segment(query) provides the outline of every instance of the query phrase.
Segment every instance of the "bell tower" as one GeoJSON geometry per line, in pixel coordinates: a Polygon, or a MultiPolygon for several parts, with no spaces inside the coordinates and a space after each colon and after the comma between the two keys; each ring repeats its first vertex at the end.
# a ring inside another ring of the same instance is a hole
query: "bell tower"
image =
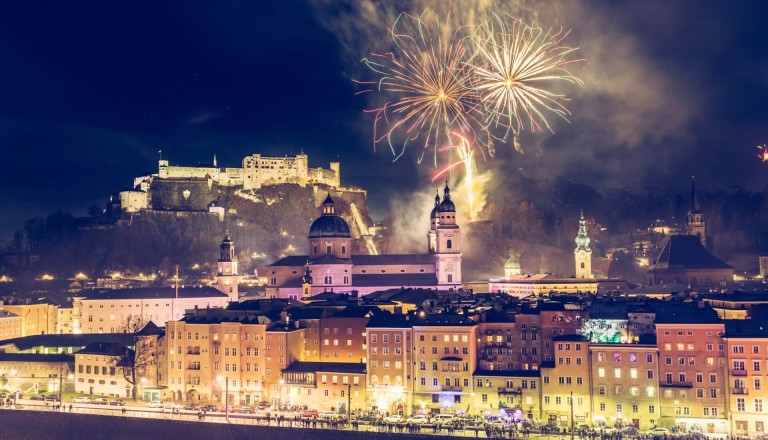
{"type": "Polygon", "coordinates": [[[590,240],[587,234],[586,227],[586,223],[582,210],[581,212],[579,222],[579,230],[576,239],[575,238],[576,247],[574,251],[575,257],[575,278],[593,278],[591,270],[591,260],[592,252],[589,246],[590,240]]]}
{"type": "Polygon", "coordinates": [[[238,267],[238,262],[235,253],[234,243],[227,232],[220,245],[220,256],[218,260],[218,271],[216,279],[215,287],[222,292],[228,295],[231,301],[239,301],[238,280],[239,282],[238,267]]]}
{"type": "Polygon", "coordinates": [[[436,272],[438,284],[441,288],[460,288],[462,284],[460,227],[456,224],[456,208],[451,199],[450,190],[446,181],[443,198],[437,207],[437,220],[434,231],[435,237],[435,248],[434,252],[436,263],[436,272]]]}
{"type": "Polygon", "coordinates": [[[433,255],[436,251],[436,230],[438,226],[439,214],[439,210],[440,200],[439,193],[436,193],[434,207],[430,215],[430,228],[427,235],[428,241],[428,253],[433,255]]]}

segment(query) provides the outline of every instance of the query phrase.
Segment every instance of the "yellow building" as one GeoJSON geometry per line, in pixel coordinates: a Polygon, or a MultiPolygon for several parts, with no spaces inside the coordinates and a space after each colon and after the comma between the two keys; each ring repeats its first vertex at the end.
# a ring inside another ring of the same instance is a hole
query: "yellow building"
{"type": "Polygon", "coordinates": [[[485,417],[496,416],[504,417],[511,421],[519,422],[525,420],[532,422],[538,421],[541,413],[540,401],[541,397],[540,371],[530,370],[501,371],[496,370],[476,370],[473,380],[474,387],[473,400],[471,406],[473,415],[481,415],[485,417]]]}
{"type": "MultiPolygon", "coordinates": [[[[476,323],[471,320],[469,316],[449,313],[431,314],[420,312],[414,316],[413,323],[414,368],[413,405],[415,410],[434,413],[443,412],[449,413],[472,412],[471,406],[473,389],[472,383],[476,362],[476,323]]],[[[378,378],[372,377],[369,381],[375,386],[378,382],[378,378]]]]}
{"type": "Polygon", "coordinates": [[[57,334],[57,328],[58,308],[55,304],[39,303],[34,304],[26,304],[10,305],[8,304],[1,306],[6,310],[15,314],[23,318],[22,336],[26,336],[46,334],[57,334]]]}
{"type": "Polygon", "coordinates": [[[587,338],[579,335],[564,335],[553,338],[554,360],[542,364],[542,397],[540,422],[549,424],[568,429],[573,425],[590,424],[589,416],[592,412],[591,408],[589,372],[589,346],[587,338]]]}
{"type": "Polygon", "coordinates": [[[27,394],[35,394],[41,392],[58,393],[61,388],[68,391],[73,390],[73,382],[70,376],[74,370],[74,358],[70,355],[60,354],[0,353],[0,376],[6,380],[2,388],[10,392],[18,391],[27,394]]]}
{"type": "MultiPolygon", "coordinates": [[[[173,399],[181,401],[224,403],[224,395],[228,394],[228,402],[233,405],[254,403],[268,399],[265,387],[265,376],[267,362],[266,349],[266,331],[270,321],[256,318],[241,320],[190,315],[183,320],[167,323],[160,363],[160,383],[168,388],[173,399]]],[[[279,371],[274,373],[276,383],[279,379],[279,371]]]]}
{"type": "Polygon", "coordinates": [[[731,293],[727,294],[711,294],[701,295],[701,299],[710,305],[718,314],[721,319],[747,319],[749,310],[756,305],[763,305],[768,304],[768,296],[763,293],[754,294],[748,293],[731,293]]]}
{"type": "Polygon", "coordinates": [[[135,352],[122,344],[98,342],[89,345],[75,354],[75,391],[79,393],[98,396],[106,396],[128,398],[133,398],[134,384],[130,383],[131,373],[125,370],[130,367],[125,363],[127,357],[132,357],[135,352]]]}
{"type": "Polygon", "coordinates": [[[380,313],[371,318],[366,327],[367,345],[367,375],[366,379],[367,409],[384,413],[409,415],[413,404],[413,381],[414,368],[412,358],[412,332],[411,323],[407,315],[397,314],[380,313]]]}
{"type": "Polygon", "coordinates": [[[592,380],[591,392],[592,398],[591,421],[594,427],[604,426],[621,428],[631,426],[644,431],[649,430],[658,425],[661,414],[660,398],[658,384],[658,357],[656,345],[634,344],[618,344],[591,344],[589,348],[591,361],[590,376],[592,380]]]}
{"type": "Polygon", "coordinates": [[[661,415],[659,425],[670,429],[675,428],[681,432],[698,431],[708,434],[729,434],[726,408],[727,396],[726,364],[724,343],[721,337],[724,331],[724,325],[713,310],[694,305],[683,304],[678,306],[669,305],[667,311],[657,310],[656,325],[657,345],[659,352],[659,384],[661,391],[661,415]]]}
{"type": "Polygon", "coordinates": [[[23,317],[4,309],[0,309],[0,340],[7,340],[22,337],[24,328],[23,317]]]}
{"type": "Polygon", "coordinates": [[[768,407],[763,406],[768,404],[768,391],[766,387],[766,370],[768,366],[768,327],[764,322],[749,320],[734,320],[725,322],[725,332],[723,336],[726,346],[727,367],[729,375],[728,379],[728,405],[730,409],[730,431],[732,435],[755,437],[766,433],[768,407]]]}
{"type": "Polygon", "coordinates": [[[304,405],[319,411],[333,411],[344,414],[364,411],[367,406],[366,399],[366,365],[362,363],[309,362],[297,361],[281,371],[281,378],[282,391],[280,400],[287,405],[304,405]]]}

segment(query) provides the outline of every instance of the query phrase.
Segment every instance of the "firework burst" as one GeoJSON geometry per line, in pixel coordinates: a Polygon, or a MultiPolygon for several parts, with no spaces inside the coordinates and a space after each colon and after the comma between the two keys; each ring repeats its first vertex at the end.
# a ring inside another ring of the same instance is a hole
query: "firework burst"
{"type": "Polygon", "coordinates": [[[406,144],[413,143],[434,151],[434,162],[437,167],[439,146],[450,142],[450,130],[459,130],[465,133],[474,133],[480,124],[474,113],[479,106],[477,95],[471,87],[471,68],[466,63],[468,56],[464,43],[468,37],[460,35],[465,28],[458,29],[451,37],[443,37],[437,18],[433,30],[426,23],[423,15],[418,17],[402,13],[390,31],[396,51],[382,54],[374,54],[362,61],[381,78],[375,82],[357,82],[370,87],[357,93],[380,92],[392,98],[381,106],[365,111],[375,114],[374,125],[374,146],[386,141],[396,159],[403,154],[406,144]],[[396,143],[402,143],[402,147],[395,148],[396,143]]]}
{"type": "MultiPolygon", "coordinates": [[[[512,24],[508,26],[503,17],[495,16],[484,25],[479,28],[472,37],[476,50],[471,62],[473,86],[485,108],[485,123],[488,130],[503,129],[507,134],[510,130],[517,141],[517,134],[523,129],[526,119],[532,131],[538,131],[544,128],[553,131],[547,117],[550,113],[566,119],[570,113],[563,103],[569,101],[565,96],[552,91],[546,87],[558,82],[582,85],[581,81],[567,70],[568,65],[582,60],[568,58],[576,49],[564,45],[563,42],[569,33],[562,30],[556,33],[546,32],[540,28],[529,26],[519,20],[511,18],[512,24]]],[[[516,140],[515,149],[521,149],[516,140]]]]}

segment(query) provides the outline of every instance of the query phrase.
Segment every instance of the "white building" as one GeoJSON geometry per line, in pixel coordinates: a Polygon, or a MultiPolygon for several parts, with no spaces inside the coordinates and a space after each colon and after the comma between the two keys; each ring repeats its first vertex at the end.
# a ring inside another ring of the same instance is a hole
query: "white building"
{"type": "Polygon", "coordinates": [[[83,291],[80,296],[73,297],[73,330],[74,334],[87,333],[108,333],[135,332],[151,321],[163,326],[168,321],[181,319],[187,309],[214,307],[225,307],[231,299],[228,295],[209,285],[200,287],[152,287],[110,290],[83,291]]]}

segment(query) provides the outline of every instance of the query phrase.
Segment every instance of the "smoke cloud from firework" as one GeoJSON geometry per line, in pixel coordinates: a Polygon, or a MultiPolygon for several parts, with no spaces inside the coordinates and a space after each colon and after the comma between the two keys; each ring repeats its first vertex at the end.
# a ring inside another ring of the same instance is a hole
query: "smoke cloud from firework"
{"type": "MultiPolygon", "coordinates": [[[[572,90],[568,107],[573,114],[570,124],[561,120],[554,120],[556,136],[550,133],[523,133],[521,141],[526,154],[515,158],[513,164],[491,164],[495,168],[513,167],[536,168],[553,177],[564,176],[602,187],[647,185],[654,182],[657,175],[684,166],[687,152],[672,148],[647,152],[648,145],[662,143],[670,146],[690,140],[690,126],[701,103],[693,85],[675,83],[639,39],[640,32],[634,33],[624,25],[637,21],[639,17],[654,21],[661,34],[675,33],[676,21],[658,19],[674,13],[664,10],[664,5],[624,3],[617,5],[556,0],[535,2],[526,0],[438,1],[314,0],[320,19],[336,36],[344,49],[349,79],[364,77],[367,68],[359,61],[374,49],[386,50],[389,39],[388,29],[401,13],[431,11],[445,19],[441,31],[448,36],[457,26],[477,24],[491,13],[507,14],[544,29],[573,29],[568,41],[569,45],[579,47],[579,55],[588,61],[573,68],[575,76],[584,81],[584,87],[572,90]],[[633,172],[627,173],[628,164],[632,164],[633,172]]],[[[496,150],[513,147],[497,145],[496,150]]]]}

